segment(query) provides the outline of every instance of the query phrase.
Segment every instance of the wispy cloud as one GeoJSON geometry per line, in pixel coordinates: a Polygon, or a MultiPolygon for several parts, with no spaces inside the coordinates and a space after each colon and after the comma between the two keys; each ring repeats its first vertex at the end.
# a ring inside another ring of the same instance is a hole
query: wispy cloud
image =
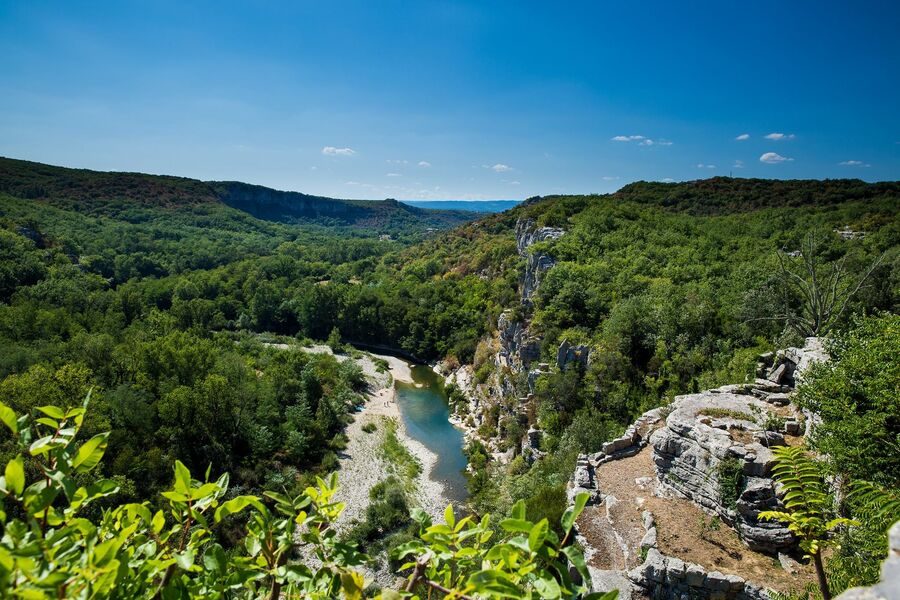
{"type": "Polygon", "coordinates": [[[510,185],[520,185],[520,183],[518,180],[514,180],[507,183],[510,185]]]}
{"type": "Polygon", "coordinates": [[[697,168],[704,169],[717,169],[716,165],[712,164],[708,164],[700,163],[696,165],[697,168]]]}
{"type": "Polygon", "coordinates": [[[618,176],[604,176],[603,175],[602,180],[607,181],[614,181],[620,179],[620,177],[618,176]]]}
{"type": "Polygon", "coordinates": [[[483,168],[490,169],[498,173],[508,172],[513,170],[513,168],[505,164],[498,163],[493,165],[482,165],[483,168]]]}
{"type": "Polygon", "coordinates": [[[840,166],[867,167],[871,167],[871,164],[861,161],[857,160],[846,160],[837,164],[840,166]]]}
{"type": "Polygon", "coordinates": [[[398,173],[397,173],[389,172],[391,173],[386,173],[386,176],[389,177],[401,177],[402,175],[398,173]]]}
{"type": "Polygon", "coordinates": [[[776,141],[793,140],[796,136],[793,134],[787,134],[778,132],[775,132],[764,135],[765,139],[776,141]]]}
{"type": "Polygon", "coordinates": [[[745,165],[743,160],[735,160],[733,166],[732,164],[732,168],[739,169],[744,168],[745,165]]]}
{"type": "Polygon", "coordinates": [[[322,150],[322,154],[328,156],[352,156],[356,154],[356,151],[349,147],[341,148],[336,147],[332,146],[325,146],[322,150]]]}
{"type": "Polygon", "coordinates": [[[651,146],[655,145],[668,146],[672,145],[671,141],[664,139],[655,140],[651,138],[641,135],[618,135],[611,138],[611,141],[628,143],[633,142],[637,142],[638,145],[645,146],[651,146]]]}
{"type": "Polygon", "coordinates": [[[668,183],[674,183],[675,181],[675,179],[667,177],[660,180],[661,182],[668,183]]]}
{"type": "Polygon", "coordinates": [[[749,139],[750,137],[751,136],[747,133],[743,133],[735,137],[735,140],[740,141],[745,141],[749,139]]]}
{"type": "Polygon", "coordinates": [[[430,162],[422,160],[418,162],[418,166],[424,168],[428,168],[432,166],[430,162]]]}
{"type": "Polygon", "coordinates": [[[767,164],[777,164],[789,161],[793,161],[795,159],[791,158],[782,156],[774,152],[767,152],[760,156],[760,162],[767,164]]]}
{"type": "Polygon", "coordinates": [[[409,160],[399,159],[387,159],[385,163],[399,165],[404,165],[408,164],[409,160]]]}

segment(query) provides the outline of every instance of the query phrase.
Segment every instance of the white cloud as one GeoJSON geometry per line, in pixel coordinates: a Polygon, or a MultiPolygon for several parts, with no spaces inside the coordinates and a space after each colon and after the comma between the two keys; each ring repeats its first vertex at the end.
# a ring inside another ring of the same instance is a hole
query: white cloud
{"type": "Polygon", "coordinates": [[[483,165],[484,168],[488,168],[498,173],[507,172],[513,170],[513,168],[504,164],[498,163],[491,166],[487,165],[483,165]]]}
{"type": "Polygon", "coordinates": [[[360,182],[354,181],[346,181],[345,184],[346,185],[354,186],[361,185],[360,182]]]}
{"type": "Polygon", "coordinates": [[[319,169],[318,168],[317,166],[311,166],[310,169],[311,171],[315,171],[319,169]]]}
{"type": "Polygon", "coordinates": [[[418,161],[418,166],[424,168],[428,168],[432,166],[430,162],[422,160],[424,161],[418,161]]]}
{"type": "Polygon", "coordinates": [[[739,168],[744,168],[744,161],[740,160],[735,160],[733,165],[732,168],[741,169],[739,168]]]}
{"type": "Polygon", "coordinates": [[[642,146],[650,146],[657,145],[668,146],[673,145],[671,141],[663,139],[654,140],[654,139],[641,135],[618,135],[611,138],[611,141],[620,142],[636,142],[642,146]]]}
{"type": "Polygon", "coordinates": [[[662,182],[667,183],[671,183],[675,182],[675,179],[666,177],[660,180],[662,182]]]}
{"type": "Polygon", "coordinates": [[[620,179],[620,177],[618,176],[604,176],[603,175],[602,180],[607,181],[612,181],[620,179]]]}
{"type": "Polygon", "coordinates": [[[697,168],[704,169],[715,169],[717,165],[700,163],[696,165],[697,168]]]}
{"type": "Polygon", "coordinates": [[[356,154],[356,151],[348,147],[343,148],[339,148],[331,146],[325,146],[322,150],[322,154],[328,156],[352,156],[356,154]]]}
{"type": "Polygon", "coordinates": [[[387,158],[386,163],[390,164],[403,165],[408,164],[409,160],[399,159],[388,159],[387,158]]]}
{"type": "Polygon", "coordinates": [[[520,182],[516,180],[508,182],[510,186],[511,185],[520,185],[520,182]]]}
{"type": "Polygon", "coordinates": [[[397,173],[386,173],[386,176],[389,177],[401,177],[401,174],[397,173]]]}
{"type": "Polygon", "coordinates": [[[855,160],[847,160],[839,163],[838,162],[839,166],[852,166],[867,167],[871,167],[871,164],[865,163],[863,161],[855,160]]]}
{"type": "Polygon", "coordinates": [[[787,140],[791,140],[797,137],[793,134],[787,134],[776,132],[765,135],[765,139],[776,141],[787,140]]]}
{"type": "Polygon", "coordinates": [[[736,136],[735,140],[740,141],[744,141],[749,139],[750,135],[748,133],[744,133],[737,136],[736,136]]]}
{"type": "Polygon", "coordinates": [[[767,152],[760,156],[760,162],[767,164],[777,164],[788,161],[792,161],[795,159],[791,158],[782,156],[774,152],[767,152]]]}

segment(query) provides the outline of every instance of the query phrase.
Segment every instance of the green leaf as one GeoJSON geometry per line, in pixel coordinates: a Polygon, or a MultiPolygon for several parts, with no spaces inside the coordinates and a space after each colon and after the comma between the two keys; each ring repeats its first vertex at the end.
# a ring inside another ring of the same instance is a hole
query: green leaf
{"type": "Polygon", "coordinates": [[[500,522],[500,527],[506,531],[513,532],[530,533],[534,524],[529,521],[521,519],[509,518],[500,522]]]}
{"type": "Polygon", "coordinates": [[[584,557],[581,551],[574,546],[567,546],[562,549],[562,552],[581,576],[583,581],[589,582],[591,579],[584,557]]]}
{"type": "Polygon", "coordinates": [[[561,524],[565,533],[568,534],[575,522],[582,512],[586,504],[589,497],[587,493],[582,492],[576,495],[574,506],[567,508],[561,520],[561,524]]]}
{"type": "Polygon", "coordinates": [[[452,528],[455,526],[455,518],[452,505],[448,504],[445,510],[444,515],[445,521],[448,526],[452,528]]]}
{"type": "Polygon", "coordinates": [[[45,425],[55,430],[59,428],[59,424],[56,420],[46,417],[41,417],[36,419],[35,418],[35,422],[45,425]]]}
{"type": "Polygon", "coordinates": [[[219,522],[224,518],[240,512],[249,506],[254,506],[261,514],[266,514],[269,512],[261,502],[258,497],[250,495],[242,495],[234,498],[225,502],[217,508],[214,517],[215,522],[219,522]]]}
{"type": "Polygon", "coordinates": [[[195,558],[195,552],[193,548],[190,548],[180,554],[175,555],[176,562],[179,567],[184,570],[189,570],[193,566],[195,558]]]}
{"type": "Polygon", "coordinates": [[[76,472],[83,473],[91,470],[99,463],[103,456],[107,447],[109,432],[105,432],[94,436],[83,444],[78,450],[74,459],[72,465],[76,472]]]}
{"type": "Polygon", "coordinates": [[[14,411],[2,402],[0,402],[0,419],[11,431],[14,436],[18,433],[18,427],[14,411]]]}
{"type": "Polygon", "coordinates": [[[61,409],[55,406],[49,405],[45,406],[36,407],[36,409],[42,412],[48,416],[52,418],[57,420],[61,420],[65,418],[65,412],[61,409]]]}
{"type": "Polygon", "coordinates": [[[191,475],[188,469],[180,460],[176,460],[174,468],[175,472],[174,490],[184,495],[188,496],[190,495],[191,481],[191,475]]]}
{"type": "Polygon", "coordinates": [[[152,519],[151,526],[152,530],[155,534],[159,534],[165,526],[165,518],[163,512],[159,509],[154,515],[152,519]]]}
{"type": "Polygon", "coordinates": [[[208,571],[215,572],[224,572],[227,565],[227,559],[224,551],[221,545],[214,543],[208,548],[204,554],[203,561],[204,566],[208,571]]]}
{"type": "Polygon", "coordinates": [[[537,592],[540,594],[541,598],[548,599],[555,599],[560,597],[561,593],[560,587],[557,581],[551,577],[546,577],[542,578],[539,578],[534,581],[534,586],[537,592]]]}
{"type": "Polygon", "coordinates": [[[24,462],[23,457],[20,455],[7,463],[5,470],[5,476],[7,488],[17,496],[21,495],[24,489],[25,485],[24,462]]]}
{"type": "Polygon", "coordinates": [[[525,520],[526,510],[525,504],[524,500],[518,500],[513,506],[511,512],[511,518],[519,520],[525,520]]]}
{"type": "Polygon", "coordinates": [[[548,527],[548,520],[545,518],[532,527],[529,534],[528,543],[531,550],[536,552],[543,544],[547,537],[548,527]]]}

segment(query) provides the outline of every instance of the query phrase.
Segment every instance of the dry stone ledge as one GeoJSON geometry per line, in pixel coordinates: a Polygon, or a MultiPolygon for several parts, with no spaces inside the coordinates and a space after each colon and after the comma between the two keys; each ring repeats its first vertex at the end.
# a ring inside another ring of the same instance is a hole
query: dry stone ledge
{"type": "Polygon", "coordinates": [[[900,520],[893,525],[889,532],[889,551],[888,556],[882,564],[880,582],[870,587],[858,587],[847,590],[838,596],[836,600],[895,600],[900,599],[900,520]]]}
{"type": "Polygon", "coordinates": [[[764,414],[769,406],[757,397],[721,392],[706,392],[678,397],[672,404],[672,410],[666,420],[666,426],[655,431],[650,438],[660,486],[692,501],[708,511],[719,515],[722,520],[733,527],[752,550],[772,553],[794,544],[795,540],[787,528],[776,522],[763,522],[758,519],[759,511],[775,509],[778,505],[774,483],[769,476],[773,461],[770,445],[783,442],[782,435],[763,431],[761,426],[751,420],[754,414],[764,414]],[[721,495],[719,477],[722,465],[727,460],[737,461],[745,477],[745,486],[733,505],[721,495]],[[703,417],[702,413],[711,409],[735,416],[703,417]],[[741,413],[746,414],[748,419],[738,418],[741,413]]]}
{"type": "Polygon", "coordinates": [[[627,428],[623,435],[603,444],[601,451],[590,455],[590,461],[596,467],[610,461],[629,457],[634,455],[647,445],[647,441],[653,426],[661,420],[665,409],[661,407],[646,412],[627,428]]]}
{"type": "Polygon", "coordinates": [[[657,599],[678,600],[685,598],[700,600],[772,600],[767,591],[735,575],[721,573],[717,571],[707,572],[702,566],[662,554],[654,546],[647,550],[645,562],[627,572],[628,579],[636,586],[646,592],[649,597],[657,599]]]}

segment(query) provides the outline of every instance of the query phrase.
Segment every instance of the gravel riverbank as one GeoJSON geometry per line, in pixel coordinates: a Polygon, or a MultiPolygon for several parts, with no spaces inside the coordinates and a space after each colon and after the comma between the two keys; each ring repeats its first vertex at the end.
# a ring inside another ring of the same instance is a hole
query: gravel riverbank
{"type": "MultiPolygon", "coordinates": [[[[422,465],[421,475],[417,478],[413,502],[434,518],[440,519],[450,501],[441,482],[433,480],[430,476],[438,457],[422,444],[408,435],[397,403],[394,382],[414,383],[409,363],[397,357],[366,352],[351,359],[359,365],[369,382],[369,389],[366,394],[366,402],[361,411],[354,415],[354,422],[347,426],[346,433],[349,441],[346,449],[339,454],[340,467],[338,474],[340,488],[334,499],[345,502],[347,506],[338,522],[339,528],[348,528],[353,521],[362,519],[369,504],[369,490],[392,472],[380,454],[386,419],[395,419],[398,425],[397,434],[403,444],[422,465]],[[375,423],[375,431],[368,433],[362,429],[369,423],[375,423]],[[377,361],[385,361],[389,372],[380,371],[377,361]]],[[[330,346],[318,344],[301,348],[304,352],[333,354],[341,362],[352,358],[345,354],[334,354],[330,346]]],[[[268,346],[286,350],[296,346],[269,342],[268,346]]]]}

